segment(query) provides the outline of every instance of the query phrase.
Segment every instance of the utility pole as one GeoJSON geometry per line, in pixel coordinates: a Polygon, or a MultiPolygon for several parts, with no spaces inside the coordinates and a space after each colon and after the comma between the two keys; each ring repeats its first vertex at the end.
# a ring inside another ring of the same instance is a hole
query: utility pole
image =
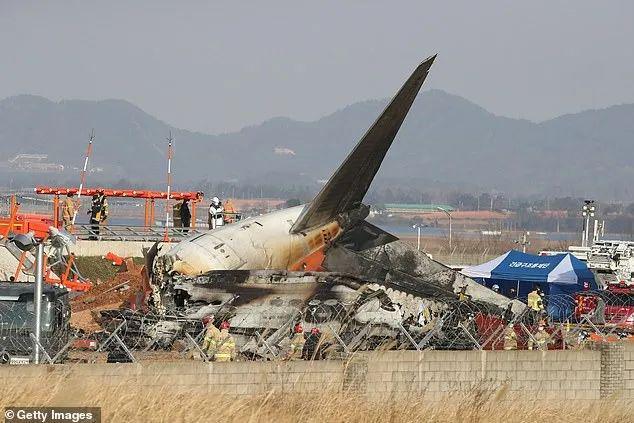
{"type": "Polygon", "coordinates": [[[514,243],[522,245],[522,252],[526,254],[526,249],[527,245],[530,245],[529,237],[530,233],[531,232],[525,231],[518,240],[514,241],[514,243]]]}

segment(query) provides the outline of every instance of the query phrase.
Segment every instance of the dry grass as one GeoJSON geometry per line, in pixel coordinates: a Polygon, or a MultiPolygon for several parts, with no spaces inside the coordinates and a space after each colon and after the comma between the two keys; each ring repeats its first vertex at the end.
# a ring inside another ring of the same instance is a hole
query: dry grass
{"type": "Polygon", "coordinates": [[[45,380],[32,380],[13,384],[6,381],[0,383],[0,406],[91,406],[102,407],[103,422],[136,421],[161,422],[181,421],[278,422],[426,422],[578,422],[630,422],[634,407],[627,401],[573,401],[535,400],[527,391],[521,400],[514,400],[504,388],[494,392],[476,391],[465,394],[451,394],[442,401],[426,401],[421,394],[370,399],[352,394],[294,394],[270,392],[262,395],[238,397],[219,396],[205,392],[204,387],[124,387],[99,386],[88,382],[81,385],[65,383],[63,379],[50,377],[45,380]]]}
{"type": "MultiPolygon", "coordinates": [[[[484,262],[500,255],[512,249],[522,250],[522,246],[516,243],[510,238],[491,237],[469,238],[464,237],[459,234],[455,234],[452,240],[452,247],[450,250],[447,238],[429,237],[421,237],[421,249],[426,252],[431,254],[437,260],[446,264],[478,264],[484,262]]],[[[542,239],[531,239],[528,247],[527,252],[535,254],[542,250],[567,251],[569,242],[561,241],[550,241],[542,239]]],[[[415,236],[402,236],[401,239],[415,247],[417,240],[415,236]]]]}
{"type": "MultiPolygon", "coordinates": [[[[453,251],[454,254],[480,254],[486,251],[489,254],[501,254],[506,252],[511,249],[520,249],[521,251],[522,246],[516,243],[512,239],[496,237],[491,237],[469,238],[454,234],[452,241],[452,249],[450,250],[448,244],[448,239],[435,237],[421,237],[421,248],[425,251],[434,254],[448,254],[453,251]]],[[[542,250],[554,250],[563,251],[567,250],[570,242],[562,241],[552,241],[536,238],[538,239],[530,239],[530,244],[527,249],[527,252],[536,253],[542,250]]],[[[401,236],[401,239],[415,246],[416,244],[416,236],[401,236]]]]}

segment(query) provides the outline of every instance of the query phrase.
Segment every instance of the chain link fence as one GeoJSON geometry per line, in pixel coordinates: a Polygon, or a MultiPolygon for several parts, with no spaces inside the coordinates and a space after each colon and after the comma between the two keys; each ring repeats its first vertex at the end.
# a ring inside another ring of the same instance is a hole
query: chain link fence
{"type": "MultiPolygon", "coordinates": [[[[579,298],[565,295],[545,297],[543,311],[525,310],[519,314],[492,311],[490,306],[470,301],[445,302],[440,306],[422,307],[416,316],[378,303],[368,303],[352,312],[346,305],[333,301],[311,301],[305,305],[251,309],[228,306],[215,316],[216,327],[224,320],[230,324],[229,333],[235,345],[231,355],[237,361],[302,359],[315,360],[340,359],[360,351],[411,350],[448,350],[581,349],[594,342],[609,342],[629,339],[634,325],[634,307],[629,299],[620,299],[602,292],[585,291],[584,298],[594,298],[595,306],[586,310],[579,306],[579,298]],[[297,352],[299,332],[301,353],[297,352]]],[[[214,360],[213,352],[204,345],[209,327],[205,327],[202,319],[193,319],[182,316],[120,309],[91,312],[101,325],[97,331],[84,331],[70,326],[68,318],[71,308],[63,300],[52,298],[43,302],[41,337],[39,343],[41,353],[40,362],[52,364],[75,362],[135,362],[139,360],[214,360]]],[[[35,339],[32,329],[34,318],[33,297],[23,294],[13,298],[5,297],[0,303],[0,362],[5,363],[25,363],[32,356],[35,339]]]]}

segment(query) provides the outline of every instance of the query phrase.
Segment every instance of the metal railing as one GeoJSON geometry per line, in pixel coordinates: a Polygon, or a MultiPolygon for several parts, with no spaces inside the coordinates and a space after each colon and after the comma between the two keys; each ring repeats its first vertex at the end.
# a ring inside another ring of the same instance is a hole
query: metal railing
{"type": "MultiPolygon", "coordinates": [[[[99,225],[81,224],[74,226],[73,233],[77,239],[84,240],[124,241],[163,241],[165,234],[165,227],[149,227],[121,225],[99,225]]],[[[167,233],[169,240],[180,240],[192,235],[206,232],[206,230],[201,228],[189,228],[169,227],[167,233]]]]}

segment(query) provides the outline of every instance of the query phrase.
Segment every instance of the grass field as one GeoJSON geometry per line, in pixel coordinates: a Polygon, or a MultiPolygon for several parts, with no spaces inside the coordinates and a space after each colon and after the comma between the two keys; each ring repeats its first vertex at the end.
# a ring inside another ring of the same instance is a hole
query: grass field
{"type": "MultiPolygon", "coordinates": [[[[434,259],[445,264],[458,265],[471,265],[485,262],[506,252],[512,249],[522,250],[522,246],[508,239],[502,239],[494,237],[488,238],[467,238],[457,235],[452,238],[452,245],[450,249],[447,238],[429,237],[421,237],[421,250],[422,250],[432,255],[434,259]]],[[[526,252],[535,254],[542,250],[547,250],[566,251],[570,242],[558,241],[550,241],[542,239],[532,239],[526,252]]],[[[417,243],[416,236],[402,236],[401,239],[415,247],[417,243]]]]}
{"type": "Polygon", "coordinates": [[[420,395],[405,397],[387,397],[369,399],[353,394],[335,394],[298,395],[272,392],[264,395],[236,397],[210,395],[203,389],[166,387],[107,387],[94,385],[88,381],[80,386],[70,386],[59,378],[43,380],[32,380],[13,385],[0,381],[0,402],[3,406],[89,406],[102,408],[102,422],[140,421],[149,422],[195,421],[218,422],[360,422],[562,422],[631,422],[634,408],[629,401],[570,401],[536,400],[525,394],[521,400],[513,400],[503,388],[495,392],[484,391],[450,395],[443,401],[424,401],[420,395]]]}
{"type": "MultiPolygon", "coordinates": [[[[98,279],[102,282],[108,281],[113,278],[120,268],[111,264],[109,261],[98,256],[78,256],[75,258],[77,267],[82,275],[86,278],[94,282],[98,279]]],[[[134,262],[139,265],[144,265],[144,258],[133,258],[134,262]]]]}

